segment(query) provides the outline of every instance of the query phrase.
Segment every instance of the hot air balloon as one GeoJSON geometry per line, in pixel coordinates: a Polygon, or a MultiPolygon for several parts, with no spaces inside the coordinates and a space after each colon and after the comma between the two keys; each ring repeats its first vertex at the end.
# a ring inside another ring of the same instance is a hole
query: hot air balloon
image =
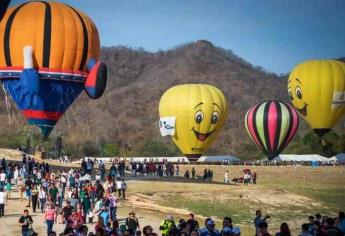
{"type": "Polygon", "coordinates": [[[264,153],[270,160],[279,155],[289,143],[297,132],[299,120],[297,111],[291,106],[282,101],[264,101],[250,108],[245,117],[245,125],[248,133],[254,142],[264,153]]]}
{"type": "Polygon", "coordinates": [[[0,0],[0,22],[7,9],[10,2],[10,0],[0,0]]]}
{"type": "Polygon", "coordinates": [[[291,73],[288,80],[288,91],[290,99],[293,105],[320,138],[326,133],[338,122],[344,117],[345,111],[345,63],[334,60],[310,60],[296,66],[291,73]]]}
{"type": "Polygon", "coordinates": [[[223,126],[227,115],[228,109],[226,98],[220,90],[213,86],[204,84],[185,84],[172,87],[164,93],[159,103],[160,127],[162,135],[169,134],[173,136],[173,140],[178,147],[187,158],[191,161],[196,161],[213,141],[215,140],[217,135],[223,126]]]}
{"type": "Polygon", "coordinates": [[[63,114],[84,89],[90,98],[97,98],[102,95],[106,87],[107,75],[106,65],[98,61],[99,57],[100,47],[98,32],[96,27],[90,18],[81,12],[68,5],[56,2],[31,1],[8,9],[5,14],[0,24],[0,77],[6,90],[27,119],[29,124],[36,125],[40,128],[43,136],[48,137],[54,126],[63,114]]]}

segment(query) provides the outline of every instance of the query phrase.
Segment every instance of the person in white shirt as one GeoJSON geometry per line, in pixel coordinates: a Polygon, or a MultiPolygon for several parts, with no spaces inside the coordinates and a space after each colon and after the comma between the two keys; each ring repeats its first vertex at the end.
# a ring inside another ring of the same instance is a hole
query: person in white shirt
{"type": "Polygon", "coordinates": [[[0,188],[0,217],[4,216],[4,208],[6,201],[6,194],[3,189],[4,188],[0,188]]]}
{"type": "Polygon", "coordinates": [[[41,185],[38,196],[40,204],[41,212],[43,213],[45,209],[45,206],[47,198],[47,194],[43,187],[41,185]]]}
{"type": "Polygon", "coordinates": [[[116,182],[116,186],[118,191],[118,198],[122,197],[121,196],[121,191],[122,185],[121,180],[119,180],[116,182]]]}
{"type": "Polygon", "coordinates": [[[227,170],[224,175],[224,183],[229,183],[229,174],[227,170]]]}
{"type": "Polygon", "coordinates": [[[0,188],[3,188],[5,185],[6,177],[6,173],[3,171],[1,171],[0,176],[0,188]]]}

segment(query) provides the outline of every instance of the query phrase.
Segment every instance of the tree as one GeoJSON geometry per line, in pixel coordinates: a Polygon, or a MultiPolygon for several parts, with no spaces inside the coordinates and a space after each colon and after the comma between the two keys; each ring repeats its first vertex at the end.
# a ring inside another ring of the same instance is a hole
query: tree
{"type": "Polygon", "coordinates": [[[99,156],[101,153],[101,152],[100,148],[90,141],[86,141],[83,145],[82,148],[82,152],[84,156],[91,157],[99,156]]]}
{"type": "Polygon", "coordinates": [[[177,153],[173,150],[167,145],[159,141],[148,139],[141,148],[139,152],[140,154],[141,155],[145,157],[151,157],[156,156],[154,157],[161,156],[175,156],[176,154],[177,153]]]}
{"type": "Polygon", "coordinates": [[[119,146],[116,144],[104,144],[102,148],[102,152],[104,155],[104,156],[108,157],[112,157],[120,155],[119,154],[119,146]]]}

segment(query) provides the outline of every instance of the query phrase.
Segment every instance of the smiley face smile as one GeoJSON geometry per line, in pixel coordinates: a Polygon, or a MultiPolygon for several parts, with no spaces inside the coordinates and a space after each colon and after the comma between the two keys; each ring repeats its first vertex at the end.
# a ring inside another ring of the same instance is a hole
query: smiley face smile
{"type": "Polygon", "coordinates": [[[303,116],[307,116],[307,105],[309,104],[305,104],[303,108],[300,109],[296,108],[303,116]]]}
{"type": "Polygon", "coordinates": [[[199,141],[205,141],[215,130],[210,131],[212,132],[204,133],[200,133],[195,130],[194,127],[193,127],[192,131],[193,130],[196,137],[199,141]]]}

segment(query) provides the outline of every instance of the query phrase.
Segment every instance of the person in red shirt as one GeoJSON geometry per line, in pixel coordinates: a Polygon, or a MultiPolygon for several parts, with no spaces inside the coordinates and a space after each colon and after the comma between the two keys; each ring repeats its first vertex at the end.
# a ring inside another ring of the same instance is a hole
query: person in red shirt
{"type": "Polygon", "coordinates": [[[84,224],[82,213],[79,211],[78,213],[74,208],[72,211],[72,215],[70,216],[68,220],[72,221],[73,223],[72,227],[74,228],[72,229],[77,229],[83,224],[84,224]]]}

